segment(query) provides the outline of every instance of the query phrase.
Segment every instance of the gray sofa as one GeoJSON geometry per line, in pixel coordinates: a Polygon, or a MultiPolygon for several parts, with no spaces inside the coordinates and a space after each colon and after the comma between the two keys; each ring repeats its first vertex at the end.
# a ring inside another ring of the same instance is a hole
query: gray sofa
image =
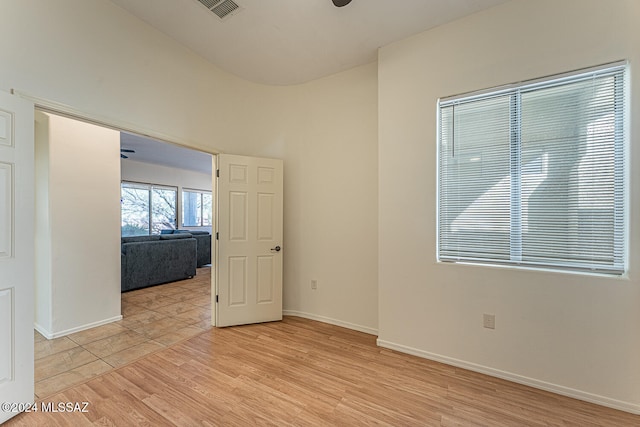
{"type": "Polygon", "coordinates": [[[191,234],[182,233],[178,234],[142,236],[121,237],[121,288],[122,292],[189,278],[196,276],[197,250],[197,241],[191,234]]]}
{"type": "Polygon", "coordinates": [[[161,230],[161,235],[170,234],[191,234],[197,241],[197,269],[203,266],[211,263],[211,235],[208,231],[185,230],[161,230]]]}

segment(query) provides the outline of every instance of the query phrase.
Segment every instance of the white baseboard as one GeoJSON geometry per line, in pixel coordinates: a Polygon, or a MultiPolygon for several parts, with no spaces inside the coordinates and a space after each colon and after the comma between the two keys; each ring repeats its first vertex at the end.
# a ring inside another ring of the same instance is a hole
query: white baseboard
{"type": "Polygon", "coordinates": [[[50,332],[46,329],[37,323],[34,323],[34,329],[37,331],[46,338],[50,340],[50,339],[54,339],[53,338],[50,332]]]}
{"type": "Polygon", "coordinates": [[[74,333],[100,326],[117,321],[122,320],[122,314],[111,318],[98,321],[76,327],[72,328],[62,331],[52,333],[45,329],[40,325],[36,323],[34,326],[36,330],[46,338],[50,340],[53,339],[58,338],[74,333]]]}
{"type": "Polygon", "coordinates": [[[343,321],[327,317],[309,313],[292,310],[283,310],[283,315],[287,315],[300,317],[318,321],[334,325],[343,327],[365,333],[372,335],[377,335],[378,331],[372,328],[343,321]]]}
{"type": "Polygon", "coordinates": [[[378,339],[377,344],[378,346],[390,349],[465,369],[510,381],[561,395],[627,412],[640,415],[640,405],[610,398],[535,379],[469,362],[420,350],[410,347],[378,339]]]}

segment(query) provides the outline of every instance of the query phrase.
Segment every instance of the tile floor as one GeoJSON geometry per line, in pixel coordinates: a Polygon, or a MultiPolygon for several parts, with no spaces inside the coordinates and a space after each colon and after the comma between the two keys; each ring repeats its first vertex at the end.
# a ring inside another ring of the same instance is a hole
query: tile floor
{"type": "Polygon", "coordinates": [[[129,363],[146,355],[195,335],[211,327],[210,305],[211,301],[211,267],[198,268],[195,278],[129,292],[122,294],[122,320],[55,339],[49,341],[36,331],[34,335],[35,347],[35,389],[36,397],[41,399],[74,385],[129,363]]]}

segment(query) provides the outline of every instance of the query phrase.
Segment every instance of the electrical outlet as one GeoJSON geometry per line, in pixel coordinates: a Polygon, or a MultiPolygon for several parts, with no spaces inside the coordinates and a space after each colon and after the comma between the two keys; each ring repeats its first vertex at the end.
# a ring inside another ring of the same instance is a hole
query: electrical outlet
{"type": "Polygon", "coordinates": [[[314,279],[312,280],[311,281],[311,288],[312,290],[316,290],[317,288],[318,281],[314,279]]]}
{"type": "Polygon", "coordinates": [[[491,314],[483,314],[483,324],[484,328],[493,329],[495,329],[495,315],[491,314]]]}

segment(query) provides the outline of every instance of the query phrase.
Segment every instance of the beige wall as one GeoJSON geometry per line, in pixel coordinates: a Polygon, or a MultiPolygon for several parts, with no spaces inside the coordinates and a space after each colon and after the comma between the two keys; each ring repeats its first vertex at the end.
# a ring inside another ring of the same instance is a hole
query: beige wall
{"type": "Polygon", "coordinates": [[[220,70],[184,47],[107,0],[8,0],[0,2],[0,15],[6,18],[0,32],[0,48],[3,54],[0,76],[0,90],[14,89],[39,98],[69,106],[93,117],[104,118],[133,126],[139,130],[157,133],[193,146],[226,150],[231,148],[246,153],[254,151],[281,133],[278,127],[279,110],[272,108],[278,89],[246,82],[220,70]],[[246,126],[249,119],[253,126],[246,126]]]}
{"type": "Polygon", "coordinates": [[[288,88],[291,110],[284,147],[285,187],[284,211],[285,223],[285,296],[284,305],[286,312],[313,318],[376,334],[377,328],[377,64],[372,64],[299,86],[288,88]],[[319,281],[317,290],[311,290],[311,279],[319,281]]]}
{"type": "Polygon", "coordinates": [[[38,327],[46,337],[56,337],[120,319],[120,213],[119,132],[57,116],[38,113],[36,156],[38,169],[36,213],[37,219],[36,240],[40,249],[37,253],[36,316],[38,327]],[[40,175],[43,161],[48,159],[47,177],[40,175]]]}
{"type": "Polygon", "coordinates": [[[634,149],[640,116],[633,112],[630,118],[630,245],[628,277],[620,278],[490,267],[436,263],[436,103],[438,98],[629,58],[631,66],[631,111],[640,108],[640,79],[634,67],[640,59],[640,2],[633,0],[517,0],[382,48],[379,55],[379,300],[379,343],[390,347],[627,410],[640,412],[640,273],[640,243],[636,226],[640,219],[640,151],[634,149]],[[496,330],[482,328],[482,313],[496,314],[496,330]]]}
{"type": "Polygon", "coordinates": [[[130,160],[121,160],[121,180],[128,181],[182,187],[189,189],[204,190],[211,191],[212,187],[212,178],[211,174],[204,173],[160,165],[153,164],[130,160]]]}
{"type": "Polygon", "coordinates": [[[0,51],[4,54],[0,74],[0,90],[15,89],[35,97],[62,104],[93,117],[129,126],[139,132],[159,136],[207,151],[221,151],[236,154],[282,158],[285,165],[284,307],[291,312],[347,325],[372,332],[377,329],[377,208],[377,95],[376,66],[372,64],[303,85],[287,87],[271,87],[250,83],[229,75],[106,0],[7,0],[0,2],[0,16],[6,17],[0,29],[0,51]],[[309,286],[312,278],[319,280],[318,290],[312,293],[309,286]]]}
{"type": "Polygon", "coordinates": [[[49,116],[40,112],[36,112],[34,159],[35,165],[35,239],[35,256],[37,261],[35,275],[35,292],[34,319],[36,327],[41,333],[51,335],[52,328],[52,316],[51,312],[52,304],[51,273],[51,237],[49,195],[49,116]]]}

